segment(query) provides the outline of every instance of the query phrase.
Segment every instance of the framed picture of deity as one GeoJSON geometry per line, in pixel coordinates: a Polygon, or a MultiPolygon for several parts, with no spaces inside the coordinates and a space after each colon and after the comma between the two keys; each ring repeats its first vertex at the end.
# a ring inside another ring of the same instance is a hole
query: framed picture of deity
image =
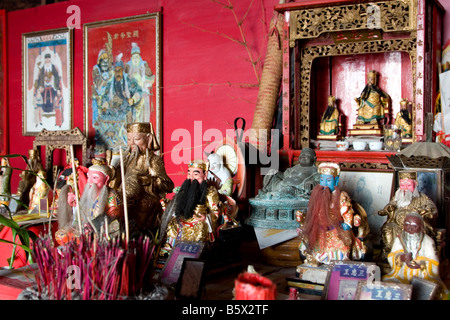
{"type": "Polygon", "coordinates": [[[8,154],[8,138],[7,134],[8,130],[8,117],[7,110],[8,112],[7,103],[7,67],[6,58],[7,54],[6,39],[6,10],[0,10],[0,113],[1,117],[0,126],[0,154],[8,154]]]}
{"type": "Polygon", "coordinates": [[[381,272],[379,267],[375,263],[369,262],[345,261],[335,261],[331,263],[331,269],[327,277],[325,285],[325,295],[324,300],[355,300],[356,292],[359,281],[363,280],[368,282],[378,280],[380,280],[381,272]]]}
{"type": "Polygon", "coordinates": [[[355,296],[355,300],[387,300],[391,301],[398,300],[411,300],[412,294],[412,285],[400,283],[379,281],[369,282],[361,279],[358,283],[355,296]]]}
{"type": "Polygon", "coordinates": [[[23,65],[22,69],[23,117],[23,136],[35,136],[44,128],[50,131],[67,130],[73,129],[73,97],[72,82],[73,72],[72,68],[73,36],[73,29],[65,28],[22,34],[22,53],[23,65]]]}
{"type": "Polygon", "coordinates": [[[350,198],[362,206],[367,216],[367,220],[370,228],[369,241],[376,246],[381,244],[381,228],[388,217],[378,215],[378,211],[382,209],[389,203],[394,192],[394,171],[362,171],[342,170],[340,174],[339,183],[339,188],[349,194],[350,198]]]}
{"type": "Polygon", "coordinates": [[[142,15],[84,24],[83,28],[84,36],[84,96],[85,110],[84,115],[85,135],[94,146],[95,155],[101,155],[109,149],[115,155],[119,154],[120,148],[124,149],[127,144],[126,125],[135,122],[151,122],[157,141],[161,145],[161,96],[160,92],[161,70],[161,54],[160,13],[152,13],[142,15]]]}

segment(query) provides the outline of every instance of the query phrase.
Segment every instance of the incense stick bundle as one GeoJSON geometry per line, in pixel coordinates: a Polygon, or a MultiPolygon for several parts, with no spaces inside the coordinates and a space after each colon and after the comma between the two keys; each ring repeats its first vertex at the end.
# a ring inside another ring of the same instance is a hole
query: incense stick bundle
{"type": "Polygon", "coordinates": [[[75,162],[73,145],[71,145],[70,148],[71,154],[72,172],[74,184],[75,197],[76,201],[76,205],[78,224],[80,235],[82,232],[81,217],[79,207],[79,200],[78,196],[79,194],[78,190],[78,186],[76,174],[75,162]]]}
{"type": "Polygon", "coordinates": [[[109,240],[95,235],[83,235],[61,247],[54,247],[52,239],[40,237],[33,244],[32,256],[38,267],[35,275],[37,291],[40,297],[48,297],[48,299],[61,300],[79,299],[88,300],[97,300],[128,299],[144,293],[149,282],[155,246],[150,238],[142,236],[127,243],[121,236],[109,240]],[[70,267],[75,273],[68,273],[70,267]]]}
{"type": "Polygon", "coordinates": [[[125,170],[124,166],[122,150],[121,148],[119,149],[120,155],[121,176],[122,183],[121,181],[122,187],[123,199],[124,211],[125,229],[126,241],[128,244],[129,236],[129,229],[128,214],[128,210],[126,192],[126,186],[125,175],[124,170],[125,170]]]}

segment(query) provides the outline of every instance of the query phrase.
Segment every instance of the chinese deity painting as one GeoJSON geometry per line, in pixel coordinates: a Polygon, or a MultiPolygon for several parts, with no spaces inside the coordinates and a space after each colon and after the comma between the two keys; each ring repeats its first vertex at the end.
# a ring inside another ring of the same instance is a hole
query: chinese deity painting
{"type": "Polygon", "coordinates": [[[53,130],[72,130],[72,42],[72,29],[63,28],[47,31],[22,34],[23,66],[23,135],[37,135],[42,129],[53,130]]]}
{"type": "Polygon", "coordinates": [[[126,125],[135,122],[151,122],[158,140],[160,141],[160,34],[160,13],[152,13],[143,15],[86,24],[84,25],[85,85],[85,134],[95,145],[95,154],[102,154],[109,149],[115,154],[119,153],[120,148],[124,149],[127,144],[126,125]]]}

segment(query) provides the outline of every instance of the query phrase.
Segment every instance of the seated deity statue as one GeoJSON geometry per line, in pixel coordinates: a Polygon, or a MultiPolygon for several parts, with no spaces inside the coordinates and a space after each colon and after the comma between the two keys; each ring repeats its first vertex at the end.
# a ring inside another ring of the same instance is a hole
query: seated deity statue
{"type": "Polygon", "coordinates": [[[35,149],[30,149],[28,152],[29,158],[28,156],[26,170],[25,170],[19,174],[21,179],[18,186],[16,194],[20,202],[17,207],[17,212],[23,209],[22,203],[28,204],[30,200],[29,195],[30,190],[34,185],[36,181],[36,176],[39,171],[44,169],[39,155],[39,151],[35,149]]]}
{"type": "Polygon", "coordinates": [[[388,114],[390,105],[390,96],[377,86],[377,77],[378,75],[376,71],[374,70],[368,72],[367,79],[367,83],[360,96],[361,97],[354,98],[358,105],[358,114],[356,124],[364,124],[368,123],[373,124],[378,124],[380,120],[385,118],[385,114],[388,114]]]}
{"type": "Polygon", "coordinates": [[[320,174],[320,184],[314,187],[309,200],[307,210],[301,227],[299,233],[301,240],[299,248],[301,257],[305,265],[316,266],[323,264],[329,264],[335,260],[363,260],[367,251],[367,248],[363,241],[354,234],[353,227],[360,227],[362,222],[361,215],[355,213],[352,205],[352,201],[347,192],[341,191],[337,185],[339,180],[340,169],[337,163],[324,162],[319,165],[318,170],[320,174]]]}
{"type": "Polygon", "coordinates": [[[413,171],[408,171],[404,170],[399,172],[399,188],[391,200],[383,209],[377,213],[381,216],[387,216],[387,220],[383,225],[381,229],[382,243],[382,252],[381,256],[382,260],[386,259],[392,247],[394,241],[402,231],[404,220],[407,214],[412,210],[416,211],[423,216],[424,220],[425,232],[433,238],[436,234],[435,229],[437,220],[438,212],[436,205],[428,196],[418,190],[417,173],[413,171]]]}
{"type": "Polygon", "coordinates": [[[218,236],[218,232],[220,228],[229,222],[231,222],[231,218],[224,214],[218,191],[216,187],[208,182],[207,177],[207,164],[202,160],[195,160],[190,163],[188,167],[187,177],[174,197],[171,201],[172,205],[169,210],[170,202],[165,211],[163,221],[160,228],[166,228],[160,232],[166,234],[166,239],[163,251],[168,252],[179,242],[190,241],[195,242],[214,243],[218,236]]]}
{"type": "Polygon", "coordinates": [[[319,131],[320,135],[337,135],[339,130],[339,118],[340,114],[338,109],[336,105],[336,98],[333,96],[328,96],[328,104],[326,109],[321,119],[319,131]]]}
{"type": "Polygon", "coordinates": [[[41,210],[40,205],[42,199],[45,199],[47,203],[46,211],[52,205],[53,197],[53,191],[50,187],[45,181],[46,177],[46,173],[44,170],[40,170],[37,174],[36,181],[32,188],[30,189],[29,194],[29,200],[30,198],[28,213],[39,213],[41,210]]]}
{"type": "Polygon", "coordinates": [[[396,118],[394,123],[401,131],[401,137],[404,138],[411,138],[412,136],[412,121],[411,114],[408,110],[408,106],[409,102],[408,99],[401,99],[400,104],[401,110],[397,113],[396,118]]]}
{"type": "Polygon", "coordinates": [[[398,282],[408,284],[412,281],[413,277],[419,277],[433,282],[439,285],[438,296],[441,299],[447,299],[448,291],[439,274],[439,258],[437,254],[435,242],[425,231],[424,226],[423,216],[416,211],[410,211],[406,216],[403,223],[403,229],[399,235],[395,238],[391,251],[388,256],[388,261],[392,270],[383,277],[383,281],[398,282]]]}
{"type": "MultiPolygon", "coordinates": [[[[59,228],[55,234],[56,241],[61,245],[63,245],[80,234],[79,226],[81,226],[83,232],[93,232],[101,236],[114,237],[119,235],[120,231],[120,225],[123,225],[123,203],[121,197],[117,191],[109,187],[108,183],[113,175],[112,170],[107,164],[94,164],[88,168],[87,181],[81,197],[78,202],[72,188],[67,192],[61,192],[58,207],[58,222],[59,228]],[[80,220],[78,220],[78,213],[71,208],[78,208],[79,212],[80,220]]],[[[69,188],[69,184],[63,188],[69,188]]]]}
{"type": "Polygon", "coordinates": [[[258,192],[257,199],[278,199],[304,197],[309,197],[313,188],[319,183],[319,174],[315,165],[316,157],[315,151],[310,148],[303,148],[299,157],[299,164],[287,169],[283,172],[278,171],[266,175],[263,180],[263,188],[258,192]]]}
{"type": "MultiPolygon", "coordinates": [[[[123,159],[124,169],[124,182],[118,181],[125,184],[127,203],[130,225],[130,233],[137,235],[148,232],[154,233],[159,227],[163,209],[161,205],[161,200],[165,198],[167,194],[172,192],[174,187],[173,182],[166,172],[163,159],[155,153],[160,148],[151,123],[132,123],[127,126],[127,140],[128,146],[124,153],[123,159]]],[[[115,171],[120,172],[120,167],[115,171]]],[[[118,189],[122,188],[119,184],[118,189]]]]}

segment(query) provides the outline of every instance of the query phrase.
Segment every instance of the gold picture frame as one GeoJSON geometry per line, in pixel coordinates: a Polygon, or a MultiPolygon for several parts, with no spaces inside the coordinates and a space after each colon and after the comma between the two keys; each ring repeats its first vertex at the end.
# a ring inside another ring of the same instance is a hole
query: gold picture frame
{"type": "Polygon", "coordinates": [[[24,136],[36,136],[43,128],[53,131],[73,129],[73,30],[69,28],[60,28],[49,30],[22,34],[22,93],[23,119],[22,123],[24,136]]]}
{"type": "Polygon", "coordinates": [[[95,145],[95,154],[102,154],[110,148],[114,154],[119,154],[119,148],[125,148],[127,144],[126,125],[133,122],[151,122],[157,140],[162,146],[161,135],[161,31],[160,12],[146,14],[84,24],[83,29],[84,63],[84,120],[85,134],[89,141],[95,145]],[[121,65],[123,71],[118,71],[121,65]],[[116,79],[118,73],[121,78],[116,79]]]}

